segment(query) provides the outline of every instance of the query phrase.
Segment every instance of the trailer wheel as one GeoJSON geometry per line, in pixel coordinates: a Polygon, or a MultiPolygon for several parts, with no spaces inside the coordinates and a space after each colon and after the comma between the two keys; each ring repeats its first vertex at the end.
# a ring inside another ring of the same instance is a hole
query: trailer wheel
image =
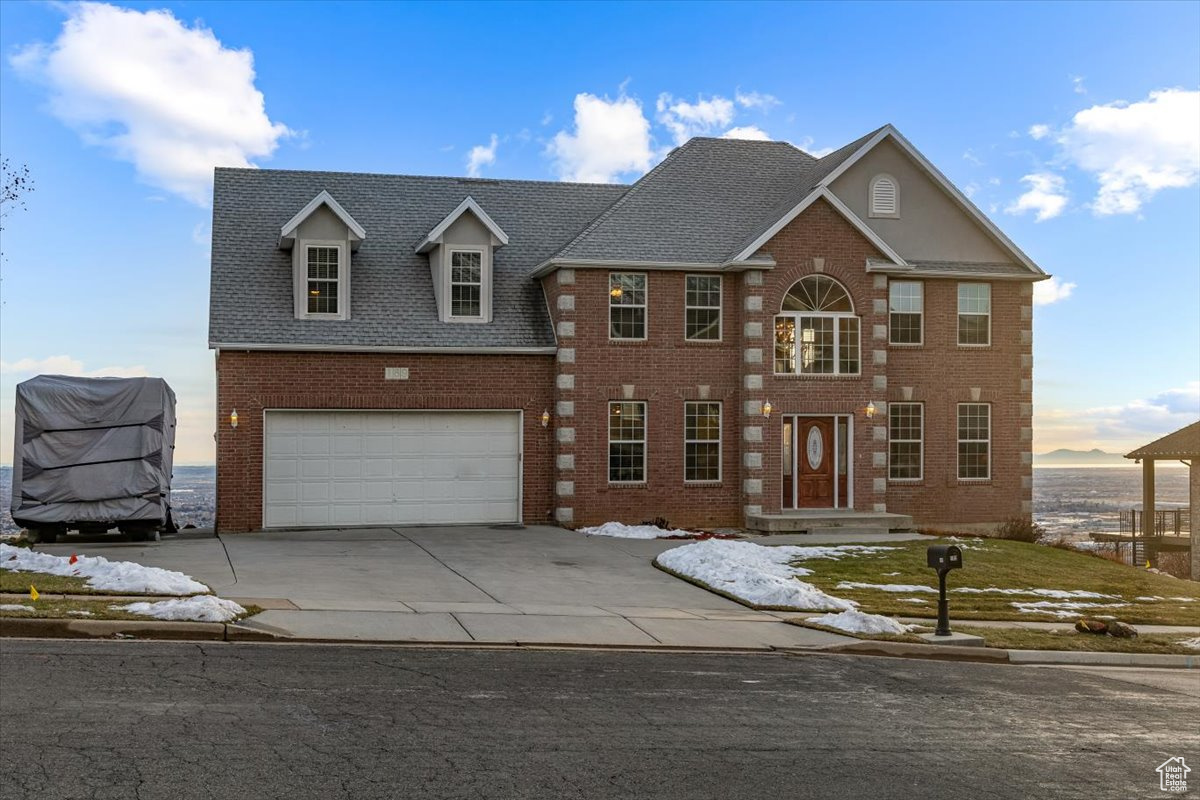
{"type": "Polygon", "coordinates": [[[36,544],[51,544],[55,543],[58,537],[58,530],[54,528],[43,527],[30,529],[36,544]]]}

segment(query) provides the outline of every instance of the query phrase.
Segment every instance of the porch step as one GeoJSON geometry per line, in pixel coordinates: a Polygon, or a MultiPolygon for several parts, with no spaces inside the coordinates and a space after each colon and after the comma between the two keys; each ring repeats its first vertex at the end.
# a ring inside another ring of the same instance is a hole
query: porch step
{"type": "Polygon", "coordinates": [[[763,514],[753,515],[748,518],[748,527],[766,533],[826,533],[877,534],[912,530],[912,516],[883,512],[866,512],[817,509],[809,511],[794,511],[775,514],[763,514]]]}

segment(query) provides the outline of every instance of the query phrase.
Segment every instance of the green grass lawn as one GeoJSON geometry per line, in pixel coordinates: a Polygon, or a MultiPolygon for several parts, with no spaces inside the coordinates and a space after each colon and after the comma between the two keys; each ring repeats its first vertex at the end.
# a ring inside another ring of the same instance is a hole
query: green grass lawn
{"type": "MultiPolygon", "coordinates": [[[[0,616],[16,618],[59,618],[93,620],[135,620],[148,621],[154,618],[111,608],[114,605],[126,605],[133,601],[114,601],[110,598],[99,598],[82,600],[42,597],[36,601],[32,601],[27,598],[22,600],[4,600],[5,604],[12,604],[30,607],[34,610],[0,610],[0,616]]],[[[237,619],[241,619],[260,612],[260,608],[256,606],[248,606],[246,614],[237,619]]]]}
{"type": "Polygon", "coordinates": [[[936,619],[937,594],[924,592],[891,592],[867,588],[837,588],[840,582],[937,586],[937,574],[926,565],[926,550],[929,545],[952,543],[963,547],[963,568],[949,573],[948,588],[966,587],[985,588],[1083,590],[1119,596],[1119,599],[1068,598],[1069,602],[1125,604],[1119,607],[1077,609],[1068,617],[1018,611],[1013,602],[1065,602],[1054,598],[1023,595],[949,593],[951,620],[973,619],[1072,622],[1079,617],[1108,615],[1132,624],[1200,625],[1200,583],[1156,574],[1082,553],[1040,545],[998,539],[969,539],[952,542],[942,539],[925,538],[892,544],[898,549],[837,560],[809,560],[796,563],[814,572],[802,579],[833,595],[858,602],[862,611],[870,613],[936,619]],[[1165,599],[1137,601],[1136,597],[1161,597],[1165,599]],[[925,603],[904,602],[904,598],[918,598],[925,603]],[[1191,602],[1168,598],[1190,598],[1191,602]]]}
{"type": "Polygon", "coordinates": [[[104,593],[87,586],[87,579],[73,576],[59,576],[40,573],[26,572],[0,568],[0,592],[29,594],[30,585],[35,586],[39,592],[66,594],[100,594],[104,593]]]}

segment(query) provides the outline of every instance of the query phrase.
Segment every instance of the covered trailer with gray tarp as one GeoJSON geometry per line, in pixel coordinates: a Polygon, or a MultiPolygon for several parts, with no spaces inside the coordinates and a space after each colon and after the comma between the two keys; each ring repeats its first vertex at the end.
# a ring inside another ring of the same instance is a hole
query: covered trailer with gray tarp
{"type": "Polygon", "coordinates": [[[16,385],[11,514],[15,522],[38,536],[41,541],[53,541],[68,530],[95,532],[117,527],[137,540],[148,538],[160,530],[171,529],[170,496],[175,430],[175,394],[161,378],[88,378],[44,374],[16,385]]]}

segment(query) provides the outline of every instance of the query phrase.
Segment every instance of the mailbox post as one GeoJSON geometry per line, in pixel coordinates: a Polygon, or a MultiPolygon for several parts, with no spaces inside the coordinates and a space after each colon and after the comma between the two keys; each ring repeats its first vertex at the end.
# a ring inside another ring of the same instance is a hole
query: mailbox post
{"type": "Polygon", "coordinates": [[[939,577],[939,594],[937,627],[934,636],[951,636],[952,632],[949,624],[948,607],[946,592],[946,577],[950,570],[962,568],[962,558],[961,549],[954,545],[934,545],[927,548],[927,562],[929,567],[936,569],[939,577]]]}

